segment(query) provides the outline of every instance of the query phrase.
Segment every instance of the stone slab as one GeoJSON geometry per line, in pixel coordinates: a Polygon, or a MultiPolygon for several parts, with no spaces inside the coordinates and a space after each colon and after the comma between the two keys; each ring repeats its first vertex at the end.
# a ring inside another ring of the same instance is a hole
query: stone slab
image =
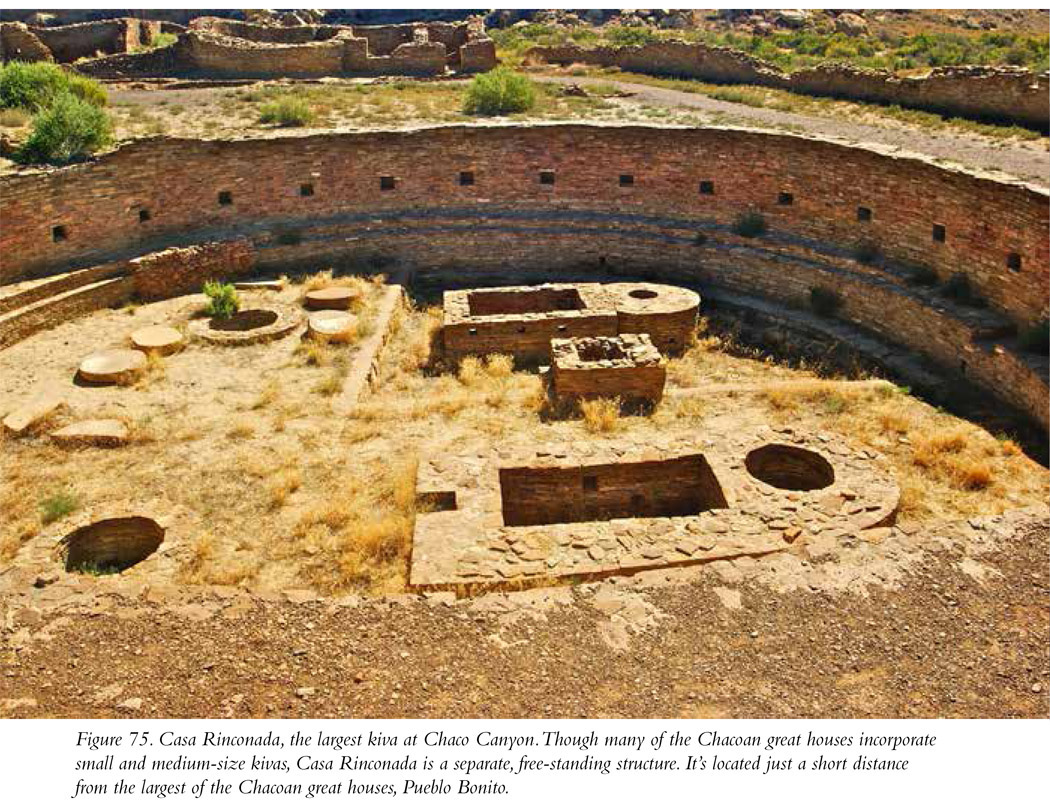
{"type": "Polygon", "coordinates": [[[127,444],[129,437],[129,432],[125,424],[115,419],[97,419],[80,421],[50,433],[50,437],[58,445],[66,447],[85,446],[94,446],[111,448],[127,444]]]}
{"type": "Polygon", "coordinates": [[[8,434],[17,435],[25,434],[34,426],[65,406],[65,401],[63,397],[57,394],[48,394],[34,399],[24,404],[8,414],[3,420],[3,431],[8,434]]]}
{"type": "Polygon", "coordinates": [[[141,351],[128,349],[117,349],[97,352],[90,355],[81,362],[78,371],[78,378],[82,381],[98,384],[128,384],[135,380],[145,369],[147,365],[146,357],[141,351]]]}

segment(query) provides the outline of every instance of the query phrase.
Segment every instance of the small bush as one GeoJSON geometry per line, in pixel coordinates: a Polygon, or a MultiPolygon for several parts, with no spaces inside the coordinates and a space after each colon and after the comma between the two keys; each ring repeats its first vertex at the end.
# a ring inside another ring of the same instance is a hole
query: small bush
{"type": "Polygon", "coordinates": [[[767,229],[767,225],[765,219],[762,214],[756,211],[749,211],[738,216],[734,222],[733,227],[733,232],[740,236],[748,238],[756,237],[765,233],[767,229]]]}
{"type": "Polygon", "coordinates": [[[224,319],[231,317],[240,310],[240,304],[239,297],[235,288],[232,284],[227,284],[216,281],[206,281],[203,287],[203,293],[210,299],[206,311],[208,316],[224,319]]]}
{"type": "Polygon", "coordinates": [[[98,82],[67,70],[55,64],[42,62],[27,63],[14,61],[0,67],[0,108],[10,109],[15,108],[36,112],[46,109],[62,94],[67,93],[95,106],[104,107],[108,101],[106,91],[98,82]]]}
{"type": "Polygon", "coordinates": [[[814,312],[823,317],[829,317],[833,315],[841,305],[841,297],[833,290],[823,287],[812,287],[810,290],[810,303],[814,312]]]}
{"type": "Polygon", "coordinates": [[[865,239],[854,245],[853,256],[858,262],[866,264],[871,264],[877,261],[881,255],[881,250],[878,244],[874,241],[865,239]]]}
{"type": "Polygon", "coordinates": [[[1019,342],[1022,349],[1029,352],[1044,355],[1050,354],[1050,320],[1044,320],[1023,330],[1019,337],[1019,342]]]}
{"type": "Polygon", "coordinates": [[[265,124],[273,124],[279,127],[297,127],[306,126],[316,121],[316,115],[305,100],[291,97],[282,97],[274,101],[263,105],[260,109],[259,122],[265,124]]]}
{"type": "Polygon", "coordinates": [[[524,112],[530,110],[536,103],[536,87],[529,78],[506,67],[498,67],[490,71],[475,76],[467,90],[464,105],[464,113],[474,115],[493,116],[524,112]]]}
{"type": "Polygon", "coordinates": [[[40,502],[41,519],[44,524],[49,524],[68,515],[80,507],[79,497],[74,493],[67,491],[61,491],[48,496],[40,502]]]}
{"type": "Polygon", "coordinates": [[[34,117],[29,137],[15,156],[18,161],[24,163],[47,163],[59,165],[83,159],[109,144],[112,139],[112,127],[109,118],[102,109],[69,93],[63,93],[56,98],[52,105],[34,117]]]}
{"type": "Polygon", "coordinates": [[[913,267],[909,275],[909,282],[915,285],[928,287],[936,285],[939,279],[937,274],[933,269],[924,265],[913,267]]]}

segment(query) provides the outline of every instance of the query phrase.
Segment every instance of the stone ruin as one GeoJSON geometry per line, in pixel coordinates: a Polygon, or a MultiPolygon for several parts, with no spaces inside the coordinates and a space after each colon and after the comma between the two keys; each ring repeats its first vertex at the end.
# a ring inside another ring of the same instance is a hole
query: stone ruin
{"type": "Polygon", "coordinates": [[[620,334],[647,334],[655,348],[664,353],[679,353],[685,348],[695,329],[700,299],[695,292],[677,287],[648,283],[569,283],[445,291],[444,297],[443,348],[446,359],[456,362],[469,355],[509,354],[521,362],[550,361],[552,340],[579,337],[614,337],[620,334]]]}
{"type": "Polygon", "coordinates": [[[894,523],[900,491],[874,452],[855,450],[835,436],[767,427],[748,434],[659,436],[532,447],[495,447],[489,453],[425,459],[418,468],[417,495],[420,506],[413,541],[410,583],[417,587],[534,585],[561,578],[580,579],[785,551],[813,536],[840,537],[894,523]]]}
{"type": "Polygon", "coordinates": [[[433,22],[370,26],[328,25],[270,25],[201,16],[186,26],[135,20],[114,20],[53,28],[35,28],[19,23],[3,24],[4,58],[41,59],[66,61],[67,51],[55,52],[47,46],[67,29],[77,29],[82,39],[97,27],[109,32],[103,46],[87,51],[78,47],[76,58],[99,56],[77,63],[78,71],[99,78],[145,77],[272,78],[301,78],[398,75],[421,76],[482,72],[496,66],[495,46],[478,18],[462,22],[433,22]],[[134,52],[152,42],[160,31],[179,35],[175,44],[142,52],[134,52]],[[136,36],[117,34],[134,30],[136,36]]]}
{"type": "Polygon", "coordinates": [[[614,337],[585,337],[551,340],[551,365],[546,377],[550,393],[556,400],[571,402],[614,395],[627,404],[656,403],[662,398],[666,379],[666,362],[647,334],[626,334],[614,337]]]}

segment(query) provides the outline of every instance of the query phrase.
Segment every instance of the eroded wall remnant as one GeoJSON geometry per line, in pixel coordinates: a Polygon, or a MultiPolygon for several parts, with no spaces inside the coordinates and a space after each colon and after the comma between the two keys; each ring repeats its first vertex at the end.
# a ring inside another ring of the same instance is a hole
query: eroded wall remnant
{"type": "Polygon", "coordinates": [[[96,59],[77,65],[83,73],[106,79],[124,76],[206,76],[212,78],[258,78],[403,75],[432,76],[448,72],[469,73],[488,70],[496,65],[495,44],[485,33],[483,24],[477,19],[456,23],[435,22],[376,26],[318,25],[272,26],[210,17],[196,18],[173,45],[151,52],[96,59]]]}
{"type": "Polygon", "coordinates": [[[788,73],[772,64],[732,48],[671,40],[637,46],[589,48],[573,45],[531,48],[527,56],[554,64],[589,64],[652,75],[691,78],[715,83],[760,85],[802,93],[920,109],[951,116],[1014,123],[1042,131],[1050,127],[1050,78],[1019,67],[958,66],[937,68],[922,76],[902,76],[889,71],[860,68],[842,63],[830,62],[788,73]]]}

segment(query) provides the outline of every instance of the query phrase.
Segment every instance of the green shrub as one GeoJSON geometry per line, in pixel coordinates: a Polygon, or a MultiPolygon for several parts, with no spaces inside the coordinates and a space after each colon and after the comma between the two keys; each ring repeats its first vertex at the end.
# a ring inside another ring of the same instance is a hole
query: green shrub
{"type": "Polygon", "coordinates": [[[464,105],[464,112],[472,115],[493,116],[524,112],[532,108],[536,102],[536,88],[529,78],[505,67],[498,67],[490,71],[475,76],[467,90],[464,105]]]}
{"type": "Polygon", "coordinates": [[[28,63],[13,61],[0,67],[0,107],[25,109],[31,112],[37,112],[45,109],[64,93],[68,93],[98,107],[107,105],[106,90],[97,82],[51,63],[40,62],[28,63]]]}
{"type": "Polygon", "coordinates": [[[812,287],[810,290],[810,303],[814,312],[823,317],[829,317],[833,315],[841,305],[841,297],[833,290],[823,287],[812,287]]]}
{"type": "Polygon", "coordinates": [[[740,236],[750,238],[759,236],[765,233],[767,229],[767,225],[765,219],[762,214],[756,211],[749,211],[738,216],[734,222],[733,227],[733,232],[740,236]]]}
{"type": "Polygon", "coordinates": [[[610,43],[617,46],[639,46],[657,42],[660,38],[653,29],[646,26],[611,26],[605,29],[606,36],[610,43]]]}
{"type": "Polygon", "coordinates": [[[80,507],[80,499],[75,493],[68,491],[61,491],[50,495],[40,502],[41,520],[46,525],[65,517],[80,507]]]}
{"type": "Polygon", "coordinates": [[[16,155],[18,161],[24,163],[47,163],[59,165],[86,158],[112,141],[112,127],[110,119],[102,109],[69,93],[64,93],[56,97],[51,105],[33,118],[30,135],[16,155]]]}
{"type": "Polygon", "coordinates": [[[874,263],[881,255],[881,249],[877,243],[869,239],[865,239],[854,245],[853,254],[854,258],[860,263],[869,264],[874,263]]]}
{"type": "Polygon", "coordinates": [[[213,280],[205,282],[202,292],[210,299],[205,313],[212,317],[223,319],[231,317],[240,310],[240,303],[238,295],[234,285],[213,280]]]}
{"type": "Polygon", "coordinates": [[[939,278],[936,272],[931,268],[924,265],[913,267],[909,275],[909,282],[915,285],[922,286],[934,286],[938,282],[939,278]]]}
{"type": "Polygon", "coordinates": [[[1050,354],[1050,320],[1045,319],[1023,330],[1019,337],[1020,347],[1024,350],[1033,353],[1044,355],[1050,354]]]}
{"type": "Polygon", "coordinates": [[[273,124],[279,127],[297,127],[309,125],[316,120],[316,115],[305,100],[292,97],[280,97],[274,101],[264,104],[260,109],[259,123],[273,124]]]}

